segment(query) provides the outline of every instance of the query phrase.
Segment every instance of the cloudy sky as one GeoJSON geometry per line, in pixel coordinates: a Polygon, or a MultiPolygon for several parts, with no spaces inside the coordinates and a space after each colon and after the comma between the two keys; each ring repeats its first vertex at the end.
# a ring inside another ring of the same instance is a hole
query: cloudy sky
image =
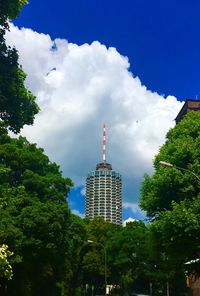
{"type": "Polygon", "coordinates": [[[70,176],[76,185],[69,198],[70,206],[75,213],[84,215],[84,189],[85,179],[88,172],[95,169],[96,164],[101,160],[102,124],[107,123],[107,161],[112,163],[113,169],[120,172],[123,177],[123,218],[145,218],[138,206],[139,189],[144,172],[152,173],[152,160],[164,141],[166,132],[174,125],[174,119],[186,98],[195,98],[199,93],[199,85],[193,71],[197,65],[192,59],[196,52],[196,48],[189,47],[190,60],[188,62],[185,48],[180,48],[196,35],[189,35],[189,30],[200,21],[188,17],[196,13],[195,7],[186,6],[187,1],[181,1],[182,7],[172,5],[173,1],[167,1],[164,6],[159,1],[155,1],[153,7],[148,7],[147,1],[128,0],[123,2],[123,7],[121,1],[87,0],[72,1],[61,0],[59,5],[55,6],[55,2],[49,1],[29,0],[30,4],[25,9],[17,21],[11,25],[10,31],[6,37],[8,44],[16,46],[19,52],[20,60],[24,70],[28,74],[26,82],[28,88],[37,96],[37,100],[41,110],[36,118],[33,126],[24,128],[22,132],[31,142],[35,142],[43,148],[52,161],[56,161],[61,167],[64,176],[70,176]],[[183,32],[188,22],[187,30],[183,32]],[[165,12],[161,17],[160,12],[165,12]]]}

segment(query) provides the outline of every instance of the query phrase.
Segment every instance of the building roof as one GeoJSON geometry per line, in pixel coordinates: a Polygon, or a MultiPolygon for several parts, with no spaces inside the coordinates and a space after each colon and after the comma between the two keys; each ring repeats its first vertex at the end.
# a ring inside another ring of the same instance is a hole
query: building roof
{"type": "Polygon", "coordinates": [[[176,123],[177,124],[188,112],[193,111],[200,111],[200,100],[195,100],[187,99],[179,112],[175,119],[176,123]]]}
{"type": "Polygon", "coordinates": [[[112,170],[112,168],[111,164],[104,162],[100,163],[99,162],[96,166],[96,170],[112,170]]]}

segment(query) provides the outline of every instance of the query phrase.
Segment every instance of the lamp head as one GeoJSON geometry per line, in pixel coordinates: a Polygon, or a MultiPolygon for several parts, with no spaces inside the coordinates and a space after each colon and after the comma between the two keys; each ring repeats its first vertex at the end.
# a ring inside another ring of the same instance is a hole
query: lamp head
{"type": "Polygon", "coordinates": [[[170,163],[163,161],[159,161],[159,164],[163,167],[174,167],[174,165],[170,163]]]}
{"type": "Polygon", "coordinates": [[[90,240],[86,241],[89,243],[94,243],[94,241],[90,240]]]}

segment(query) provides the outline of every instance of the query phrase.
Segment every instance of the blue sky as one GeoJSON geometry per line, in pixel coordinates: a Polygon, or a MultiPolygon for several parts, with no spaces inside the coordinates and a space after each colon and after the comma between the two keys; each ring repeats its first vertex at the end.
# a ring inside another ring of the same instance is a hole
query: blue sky
{"type": "Polygon", "coordinates": [[[119,52],[128,57],[131,65],[131,69],[143,82],[148,88],[161,94],[173,94],[181,100],[185,100],[185,98],[194,98],[199,95],[200,91],[199,76],[200,61],[199,57],[200,45],[200,20],[199,16],[200,4],[198,0],[189,1],[185,0],[153,0],[155,1],[141,0],[72,0],[48,1],[30,0],[28,5],[24,9],[16,23],[21,26],[29,27],[39,32],[49,34],[54,38],[60,37],[79,44],[88,43],[97,40],[106,45],[116,47],[119,52]]]}
{"type": "MultiPolygon", "coordinates": [[[[119,76],[126,70],[127,82],[129,78],[129,72],[133,77],[133,94],[125,104],[129,104],[133,110],[138,97],[143,96],[140,92],[146,92],[144,100],[139,100],[137,107],[141,104],[150,105],[142,117],[143,107],[133,114],[133,121],[123,122],[123,115],[119,121],[116,108],[115,114],[111,111],[102,116],[102,121],[108,121],[108,139],[110,137],[110,159],[115,170],[124,172],[125,185],[124,192],[126,203],[123,210],[124,219],[130,217],[143,218],[141,212],[132,210],[138,200],[140,183],[145,172],[152,173],[151,165],[153,157],[163,142],[165,133],[171,125],[175,115],[181,107],[180,102],[188,98],[200,98],[200,60],[199,56],[200,50],[200,20],[199,16],[200,6],[200,1],[172,0],[165,1],[159,0],[150,1],[146,0],[72,0],[49,1],[30,0],[14,24],[20,28],[25,27],[42,34],[38,35],[44,44],[51,42],[57,38],[76,45],[72,50],[70,46],[68,51],[75,52],[79,47],[80,53],[83,57],[78,65],[87,65],[87,69],[100,52],[113,56],[117,65],[122,65],[111,71],[112,75],[119,70],[119,76]],[[130,159],[134,159],[133,179],[128,179],[123,164],[119,159],[120,149],[124,151],[122,155],[130,154],[130,159]],[[157,111],[150,120],[156,119],[155,124],[151,126],[151,137],[148,132],[146,120],[151,112],[156,109],[157,111]],[[165,122],[158,127],[159,118],[156,117],[160,111],[164,112],[165,122]],[[86,46],[82,47],[85,42],[89,44],[90,51],[94,51],[94,57],[86,51],[86,46]],[[141,152],[141,162],[137,162],[137,154],[141,152]],[[140,130],[136,133],[136,125],[141,122],[140,130]],[[50,35],[51,41],[46,37],[43,39],[43,35],[50,35]],[[109,47],[116,48],[117,54],[113,51],[109,47]],[[116,144],[118,139],[121,144],[124,140],[124,145],[116,144]],[[129,66],[127,62],[123,57],[128,57],[129,66]],[[94,41],[98,41],[100,43],[91,45],[94,41]],[[114,137],[116,130],[121,131],[114,137]],[[134,89],[141,89],[138,94],[134,89]],[[142,154],[142,150],[147,149],[148,151],[142,154]],[[136,147],[139,141],[141,147],[136,147]],[[106,50],[101,45],[106,45],[106,50]],[[145,140],[144,144],[141,133],[145,140]],[[132,197],[130,191],[134,192],[132,197]],[[145,132],[141,132],[145,127],[145,132]],[[134,149],[129,148],[133,145],[134,149]],[[119,67],[123,68],[122,72],[119,67]],[[115,153],[111,153],[115,149],[115,153]]],[[[51,159],[59,163],[64,174],[75,180],[75,187],[69,199],[72,209],[84,213],[84,198],[81,194],[84,185],[83,181],[88,171],[93,170],[101,155],[101,122],[97,120],[90,114],[90,124],[83,120],[81,124],[93,137],[89,145],[92,149],[97,151],[85,165],[84,159],[78,156],[83,152],[79,152],[80,140],[83,143],[85,137],[78,123],[72,127],[76,138],[73,145],[68,141],[60,142],[55,138],[59,145],[70,145],[77,148],[77,156],[73,147],[69,152],[74,151],[74,156],[70,158],[68,154],[64,156],[55,156],[56,149],[54,144],[41,138],[38,130],[24,132],[35,136],[29,138],[44,147],[51,159]],[[75,165],[76,159],[80,166],[75,165]]],[[[33,51],[28,53],[22,44],[25,33],[19,33],[18,29],[10,34],[21,34],[18,39],[12,36],[10,43],[14,42],[19,50],[22,65],[30,78],[27,82],[31,90],[40,96],[41,92],[36,87],[36,77],[31,77],[33,70],[27,60],[26,55],[31,55],[33,51]]],[[[124,86],[123,92],[119,89],[117,93],[105,91],[102,96],[109,95],[112,100],[120,97],[121,91],[126,96],[126,90],[124,86]]],[[[58,75],[64,74],[58,71],[59,63],[55,62],[48,70],[58,79],[58,75]]],[[[103,53],[102,57],[95,66],[95,74],[98,67],[103,67],[103,53]]],[[[103,106],[99,104],[95,114],[102,113],[103,106]]],[[[83,156],[87,155],[87,143],[84,143],[83,156]]],[[[56,133],[62,138],[60,130],[56,129],[56,133]]],[[[73,67],[69,75],[75,72],[73,67]]],[[[66,122],[66,134],[69,127],[66,122]]],[[[76,89],[76,97],[80,95],[76,89]]],[[[40,97],[39,102],[45,104],[40,97]]],[[[95,100],[100,97],[100,90],[98,95],[95,100]]],[[[68,133],[67,138],[73,136],[68,133]]],[[[55,88],[59,89],[57,83],[55,88]]],[[[63,94],[67,91],[63,89],[63,94]]],[[[35,37],[29,32],[30,36],[35,37]]]]}

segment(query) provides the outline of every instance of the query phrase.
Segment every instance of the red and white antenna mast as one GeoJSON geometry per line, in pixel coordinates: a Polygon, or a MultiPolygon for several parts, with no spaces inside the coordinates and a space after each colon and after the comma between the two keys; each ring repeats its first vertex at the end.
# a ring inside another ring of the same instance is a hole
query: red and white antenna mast
{"type": "Polygon", "coordinates": [[[103,161],[105,164],[106,160],[106,126],[104,123],[103,128],[103,161]]]}

